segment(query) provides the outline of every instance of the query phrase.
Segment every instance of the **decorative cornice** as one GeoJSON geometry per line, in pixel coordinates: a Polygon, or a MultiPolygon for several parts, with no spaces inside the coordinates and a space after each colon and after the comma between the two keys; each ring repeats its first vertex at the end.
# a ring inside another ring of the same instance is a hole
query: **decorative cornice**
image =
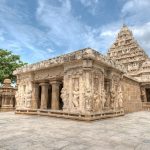
{"type": "Polygon", "coordinates": [[[120,70],[121,72],[125,72],[125,71],[124,67],[115,61],[110,59],[106,56],[105,56],[98,52],[93,49],[89,48],[85,48],[87,49],[83,49],[67,54],[63,55],[47,60],[43,61],[33,64],[24,66],[20,68],[18,68],[12,73],[15,75],[21,74],[29,72],[33,72],[38,70],[50,68],[56,66],[62,65],[66,63],[71,62],[87,59],[89,59],[97,61],[106,65],[106,66],[114,68],[120,70]]]}

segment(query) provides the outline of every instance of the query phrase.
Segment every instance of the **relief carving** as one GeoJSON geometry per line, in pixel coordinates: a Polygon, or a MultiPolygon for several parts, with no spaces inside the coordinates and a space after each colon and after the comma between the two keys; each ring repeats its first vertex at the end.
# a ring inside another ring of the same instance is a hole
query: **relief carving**
{"type": "Polygon", "coordinates": [[[141,88],[141,96],[142,102],[145,102],[146,100],[146,95],[145,88],[141,88]]]}
{"type": "Polygon", "coordinates": [[[94,111],[96,111],[100,110],[100,95],[97,90],[94,94],[93,99],[93,103],[94,111]]]}
{"type": "Polygon", "coordinates": [[[115,108],[115,104],[116,96],[114,89],[111,89],[110,94],[110,108],[113,109],[115,108]]]}
{"type": "Polygon", "coordinates": [[[76,88],[73,92],[73,98],[72,102],[74,107],[77,108],[79,105],[79,88],[76,88]]]}
{"type": "Polygon", "coordinates": [[[61,96],[63,103],[63,109],[67,109],[68,108],[68,104],[69,94],[68,94],[66,89],[64,88],[62,88],[61,92],[61,96]]]}
{"type": "Polygon", "coordinates": [[[121,88],[119,88],[118,97],[118,108],[123,108],[123,97],[121,88]]]}
{"type": "Polygon", "coordinates": [[[104,110],[107,99],[106,92],[103,88],[101,96],[101,98],[102,110],[104,110]]]}
{"type": "Polygon", "coordinates": [[[85,104],[85,109],[88,111],[92,111],[92,106],[93,108],[92,103],[92,95],[90,89],[86,89],[84,94],[85,104]]]}

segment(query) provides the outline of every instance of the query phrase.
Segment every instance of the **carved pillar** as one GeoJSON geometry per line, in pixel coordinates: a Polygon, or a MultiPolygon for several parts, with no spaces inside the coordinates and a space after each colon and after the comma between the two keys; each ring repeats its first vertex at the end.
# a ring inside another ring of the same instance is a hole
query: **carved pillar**
{"type": "Polygon", "coordinates": [[[55,110],[59,110],[59,95],[60,95],[59,91],[59,87],[61,82],[56,81],[53,81],[49,83],[52,85],[52,100],[51,109],[55,110]]]}
{"type": "Polygon", "coordinates": [[[2,95],[2,108],[5,104],[5,97],[6,96],[2,95]]]}
{"type": "Polygon", "coordinates": [[[33,85],[32,89],[33,87],[32,92],[32,107],[31,105],[32,109],[37,109],[38,108],[39,94],[39,84],[35,83],[33,83],[33,85]]]}
{"type": "Polygon", "coordinates": [[[11,96],[9,104],[11,108],[12,107],[13,109],[13,104],[14,98],[15,97],[11,96]]]}
{"type": "Polygon", "coordinates": [[[49,84],[47,83],[43,83],[39,84],[41,85],[41,107],[39,108],[43,109],[47,109],[48,97],[48,88],[49,84]]]}

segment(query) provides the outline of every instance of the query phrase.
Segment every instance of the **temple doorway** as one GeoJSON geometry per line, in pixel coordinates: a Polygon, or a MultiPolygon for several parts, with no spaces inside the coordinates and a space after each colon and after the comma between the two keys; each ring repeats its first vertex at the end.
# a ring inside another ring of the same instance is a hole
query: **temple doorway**
{"type": "Polygon", "coordinates": [[[38,105],[38,109],[40,109],[41,103],[41,86],[39,86],[39,92],[38,105]]]}
{"type": "Polygon", "coordinates": [[[49,85],[48,92],[48,98],[47,109],[51,109],[51,105],[52,95],[52,89],[51,85],[49,85]]]}
{"type": "Polygon", "coordinates": [[[63,87],[63,82],[61,85],[60,83],[59,92],[59,110],[62,110],[63,108],[63,102],[61,96],[61,91],[63,87]]]}
{"type": "Polygon", "coordinates": [[[0,108],[2,105],[2,98],[0,96],[0,108]]]}
{"type": "Polygon", "coordinates": [[[146,92],[147,102],[150,102],[150,88],[149,88],[145,90],[147,91],[146,92]]]}
{"type": "Polygon", "coordinates": [[[14,108],[16,104],[16,100],[14,96],[13,101],[13,106],[14,108]]]}

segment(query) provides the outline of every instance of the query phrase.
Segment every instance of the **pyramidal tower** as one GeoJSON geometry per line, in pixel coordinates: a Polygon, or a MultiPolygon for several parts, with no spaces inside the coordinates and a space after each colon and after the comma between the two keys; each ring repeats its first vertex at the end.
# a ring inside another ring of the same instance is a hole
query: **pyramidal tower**
{"type": "Polygon", "coordinates": [[[111,47],[108,51],[108,57],[115,60],[124,65],[127,70],[128,74],[133,75],[139,70],[143,63],[148,57],[147,55],[134,38],[132,33],[126,25],[123,25],[117,37],[115,42],[113,43],[111,47]]]}

